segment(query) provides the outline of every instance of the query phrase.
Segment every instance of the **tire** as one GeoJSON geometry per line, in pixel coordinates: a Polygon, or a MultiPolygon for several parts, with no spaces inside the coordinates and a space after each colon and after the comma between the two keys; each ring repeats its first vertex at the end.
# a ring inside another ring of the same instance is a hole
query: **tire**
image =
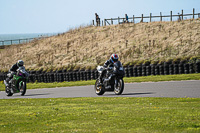
{"type": "Polygon", "coordinates": [[[128,68],[129,76],[129,77],[133,77],[133,66],[131,66],[128,68]]]}
{"type": "Polygon", "coordinates": [[[184,64],[184,72],[185,74],[189,74],[189,64],[184,64]]]}
{"type": "Polygon", "coordinates": [[[142,76],[142,67],[141,66],[137,66],[137,76],[142,76]]]}
{"type": "Polygon", "coordinates": [[[146,70],[146,66],[144,64],[142,67],[142,76],[147,76],[146,70]]]}
{"type": "Polygon", "coordinates": [[[194,64],[192,63],[190,64],[189,65],[189,73],[194,73],[195,72],[194,68],[194,64]]]}
{"type": "Polygon", "coordinates": [[[170,64],[166,63],[164,65],[164,75],[169,75],[169,65],[170,64]]]}
{"type": "Polygon", "coordinates": [[[160,75],[159,70],[159,65],[156,65],[155,68],[155,75],[160,75]]]}
{"type": "Polygon", "coordinates": [[[21,87],[20,89],[19,87],[20,91],[21,96],[24,96],[26,92],[26,82],[23,82],[21,87]]]}
{"type": "Polygon", "coordinates": [[[160,75],[164,75],[164,66],[161,64],[159,64],[159,73],[160,75]]]}
{"type": "Polygon", "coordinates": [[[197,63],[196,64],[196,73],[200,73],[200,62],[199,62],[197,63]]]}
{"type": "Polygon", "coordinates": [[[174,68],[173,71],[174,69],[174,74],[179,74],[179,68],[178,64],[174,64],[174,68]]]}
{"type": "Polygon", "coordinates": [[[5,92],[7,96],[12,96],[13,94],[9,88],[8,90],[5,86],[5,92]]]}
{"type": "Polygon", "coordinates": [[[137,74],[137,67],[133,67],[133,76],[135,77],[139,76],[137,74]]]}
{"type": "Polygon", "coordinates": [[[114,93],[117,95],[121,95],[124,89],[124,83],[123,79],[119,79],[117,87],[118,85],[118,87],[117,89],[115,85],[114,87],[114,93]]]}
{"type": "Polygon", "coordinates": [[[94,86],[95,92],[97,95],[103,95],[105,92],[104,88],[101,86],[97,87],[97,82],[98,84],[99,80],[98,78],[95,83],[95,88],[94,86]]]}
{"type": "Polygon", "coordinates": [[[172,75],[174,74],[174,66],[175,65],[171,64],[169,66],[169,74],[172,75]]]}
{"type": "Polygon", "coordinates": [[[129,73],[128,68],[127,66],[125,69],[125,77],[129,77],[129,73]]]}
{"type": "Polygon", "coordinates": [[[182,74],[184,73],[184,68],[183,64],[180,64],[178,65],[179,69],[178,67],[179,72],[177,73],[182,74]]]}

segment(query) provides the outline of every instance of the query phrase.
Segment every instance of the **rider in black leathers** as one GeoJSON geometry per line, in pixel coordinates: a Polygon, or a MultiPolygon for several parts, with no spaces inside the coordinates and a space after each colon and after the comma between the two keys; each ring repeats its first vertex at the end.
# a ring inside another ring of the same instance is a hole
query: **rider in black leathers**
{"type": "Polygon", "coordinates": [[[10,82],[11,84],[11,80],[13,77],[14,73],[16,73],[18,68],[23,66],[24,64],[25,63],[21,60],[17,60],[19,61],[15,64],[11,66],[13,67],[10,68],[8,76],[5,81],[6,82],[6,86],[9,86],[10,82]]]}
{"type": "MultiPolygon", "coordinates": [[[[109,66],[112,67],[114,64],[115,63],[118,61],[118,55],[116,54],[112,54],[109,60],[108,60],[104,63],[103,67],[106,68],[109,66]]],[[[103,75],[106,73],[106,70],[105,70],[101,73],[100,78],[100,84],[98,85],[102,85],[103,81],[102,80],[103,75]]]]}

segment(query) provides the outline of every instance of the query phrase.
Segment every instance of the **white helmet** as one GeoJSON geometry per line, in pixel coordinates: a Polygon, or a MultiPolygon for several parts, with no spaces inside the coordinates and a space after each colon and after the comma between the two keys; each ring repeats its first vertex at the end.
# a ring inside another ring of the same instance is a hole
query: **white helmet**
{"type": "Polygon", "coordinates": [[[21,60],[18,60],[17,65],[18,67],[22,67],[24,64],[25,63],[21,60]]]}

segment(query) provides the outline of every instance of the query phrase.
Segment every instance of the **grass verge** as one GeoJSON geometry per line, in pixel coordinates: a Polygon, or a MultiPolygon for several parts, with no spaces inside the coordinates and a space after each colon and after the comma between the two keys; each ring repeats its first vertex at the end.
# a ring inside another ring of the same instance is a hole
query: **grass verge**
{"type": "Polygon", "coordinates": [[[112,97],[113,98],[105,97],[98,97],[96,98],[73,98],[39,99],[6,99],[0,100],[0,131],[3,132],[68,132],[103,133],[107,132],[124,133],[141,132],[139,133],[148,132],[196,132],[200,132],[200,98],[146,98],[112,97]]]}
{"type": "MultiPolygon", "coordinates": [[[[161,75],[151,76],[133,77],[128,77],[130,78],[125,77],[124,80],[125,83],[142,82],[151,82],[168,81],[172,81],[189,80],[200,80],[200,73],[196,73],[198,74],[188,74],[170,75],[161,75]]],[[[95,80],[91,80],[87,81],[81,81],[65,82],[43,83],[28,83],[27,85],[27,89],[31,89],[46,88],[62,87],[77,86],[93,85],[95,84],[95,80]]],[[[0,91],[4,91],[5,88],[2,80],[0,83],[0,91]]]]}

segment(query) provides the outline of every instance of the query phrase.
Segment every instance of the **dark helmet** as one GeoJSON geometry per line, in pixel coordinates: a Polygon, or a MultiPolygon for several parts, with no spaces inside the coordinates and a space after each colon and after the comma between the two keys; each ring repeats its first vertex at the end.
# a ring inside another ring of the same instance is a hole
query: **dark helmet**
{"type": "Polygon", "coordinates": [[[24,64],[24,62],[22,60],[18,60],[17,65],[19,67],[23,66],[24,64]]]}
{"type": "Polygon", "coordinates": [[[112,54],[110,58],[111,62],[114,63],[118,61],[118,55],[116,54],[112,54]]]}

